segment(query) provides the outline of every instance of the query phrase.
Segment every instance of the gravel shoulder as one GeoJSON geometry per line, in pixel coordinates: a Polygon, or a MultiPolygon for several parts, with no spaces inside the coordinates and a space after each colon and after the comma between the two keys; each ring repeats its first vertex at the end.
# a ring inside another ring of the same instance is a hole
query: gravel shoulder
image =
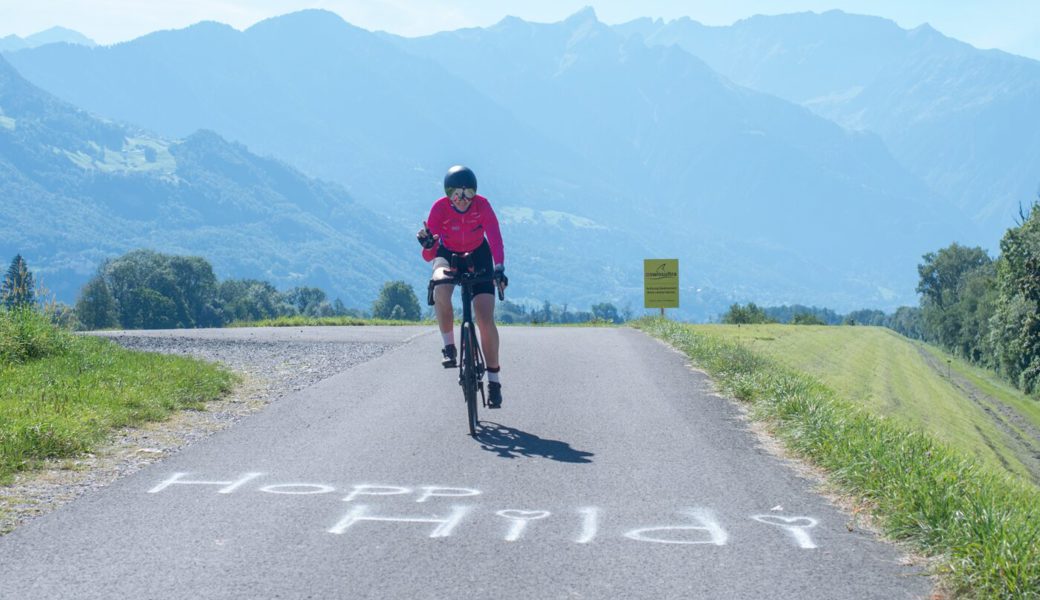
{"type": "Polygon", "coordinates": [[[78,498],[177,452],[267,406],[333,375],[379,356],[403,342],[390,336],[375,342],[351,341],[329,341],[328,336],[298,335],[276,341],[250,339],[248,335],[215,336],[212,332],[201,331],[197,334],[180,332],[163,335],[152,332],[112,332],[103,335],[131,350],[185,355],[223,364],[241,376],[241,383],[225,397],[208,403],[205,410],[186,410],[173,414],[169,420],[120,429],[91,453],[75,458],[51,460],[38,469],[16,475],[12,484],[0,487],[0,536],[7,533],[78,498]]]}

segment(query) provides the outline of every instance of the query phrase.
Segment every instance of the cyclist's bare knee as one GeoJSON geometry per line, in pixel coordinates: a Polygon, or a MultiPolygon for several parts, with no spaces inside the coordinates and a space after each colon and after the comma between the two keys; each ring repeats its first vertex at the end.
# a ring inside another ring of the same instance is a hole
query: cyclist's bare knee
{"type": "Polygon", "coordinates": [[[477,294],[473,299],[474,314],[478,327],[494,327],[494,296],[491,294],[477,294]]]}
{"type": "Polygon", "coordinates": [[[433,273],[431,278],[436,281],[439,280],[448,279],[449,277],[450,266],[447,260],[438,256],[433,260],[433,273]]]}
{"type": "Polygon", "coordinates": [[[439,285],[434,290],[434,300],[436,304],[440,304],[444,303],[451,304],[454,287],[453,285],[439,285]]]}

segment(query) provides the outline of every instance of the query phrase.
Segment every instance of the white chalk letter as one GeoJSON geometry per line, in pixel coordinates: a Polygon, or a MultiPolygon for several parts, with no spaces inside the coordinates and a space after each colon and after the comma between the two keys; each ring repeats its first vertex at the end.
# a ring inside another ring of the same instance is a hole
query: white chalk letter
{"type": "Polygon", "coordinates": [[[157,493],[162,491],[172,485],[216,485],[225,486],[216,493],[229,494],[233,492],[239,487],[251,480],[261,476],[263,473],[254,472],[252,473],[247,473],[239,479],[235,481],[191,481],[181,480],[190,473],[175,473],[168,479],[149,490],[148,493],[157,493]]]}
{"type": "Polygon", "coordinates": [[[377,496],[406,494],[411,493],[412,489],[398,486],[385,486],[361,484],[362,485],[355,485],[352,491],[342,500],[345,502],[350,502],[358,496],[365,495],[377,496]]]}
{"type": "Polygon", "coordinates": [[[695,525],[668,526],[637,529],[626,533],[625,536],[634,540],[670,544],[713,544],[719,546],[725,545],[728,539],[728,535],[714,518],[711,512],[705,509],[694,508],[683,512],[700,523],[695,525]],[[710,539],[684,539],[651,534],[664,533],[670,531],[705,531],[710,539]]]}
{"type": "Polygon", "coordinates": [[[428,523],[437,525],[430,534],[430,538],[449,537],[453,530],[469,511],[472,507],[464,506],[455,506],[449,516],[445,518],[429,517],[391,517],[372,515],[367,505],[355,505],[355,507],[327,532],[339,535],[358,522],[365,521],[410,523],[428,523]]]}
{"type": "Polygon", "coordinates": [[[288,484],[281,484],[266,486],[260,489],[261,492],[276,494],[299,495],[308,495],[329,493],[335,491],[335,487],[319,484],[292,483],[288,484]]]}
{"type": "Polygon", "coordinates": [[[507,510],[497,511],[496,515],[512,520],[510,529],[505,538],[505,541],[517,541],[521,536],[529,521],[545,518],[552,514],[547,511],[507,510]]]}
{"type": "Polygon", "coordinates": [[[583,515],[582,533],[575,542],[581,544],[590,543],[596,536],[598,529],[598,508],[594,507],[586,507],[578,510],[579,513],[583,515]]]}
{"type": "Polygon", "coordinates": [[[483,493],[478,490],[466,488],[448,487],[424,486],[422,495],[417,499],[416,503],[423,503],[433,497],[457,497],[474,496],[483,493]]]}
{"type": "Polygon", "coordinates": [[[750,518],[760,522],[780,527],[784,529],[793,536],[800,548],[805,549],[814,549],[818,547],[812,540],[807,530],[817,525],[817,520],[807,517],[782,517],[775,515],[755,515],[750,518]]]}

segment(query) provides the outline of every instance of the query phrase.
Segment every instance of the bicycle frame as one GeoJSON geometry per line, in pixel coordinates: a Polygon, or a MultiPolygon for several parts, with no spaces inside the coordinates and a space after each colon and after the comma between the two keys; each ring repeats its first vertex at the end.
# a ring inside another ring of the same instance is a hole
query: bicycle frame
{"type": "Polygon", "coordinates": [[[484,360],[477,337],[472,317],[472,284],[462,286],[463,316],[460,328],[459,377],[459,385],[463,387],[464,397],[467,405],[468,423],[471,435],[475,435],[479,424],[477,413],[476,395],[479,390],[482,407],[487,407],[486,397],[484,392],[483,379],[485,368],[484,360]]]}
{"type": "MultiPolygon", "coordinates": [[[[434,305],[433,290],[438,285],[459,285],[462,289],[462,322],[460,326],[459,351],[459,384],[463,389],[464,399],[467,405],[468,426],[471,435],[475,435],[479,425],[476,397],[479,391],[482,406],[487,407],[487,399],[484,392],[483,379],[486,368],[478,340],[472,314],[473,287],[481,283],[494,281],[494,276],[485,274],[483,270],[474,273],[471,259],[468,254],[453,254],[450,266],[451,277],[435,281],[431,280],[428,289],[428,305],[434,305]],[[457,263],[460,258],[466,262],[462,269],[457,263]]],[[[504,299],[504,295],[500,287],[498,293],[499,299],[504,299]]]]}

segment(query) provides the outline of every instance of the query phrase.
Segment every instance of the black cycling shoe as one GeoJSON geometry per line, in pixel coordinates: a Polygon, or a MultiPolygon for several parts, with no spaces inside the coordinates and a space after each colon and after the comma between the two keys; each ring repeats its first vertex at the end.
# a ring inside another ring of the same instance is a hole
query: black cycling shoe
{"type": "Polygon", "coordinates": [[[457,355],[456,347],[452,344],[447,346],[442,349],[442,355],[443,357],[441,363],[444,368],[453,368],[457,367],[457,363],[456,359],[457,355]]]}
{"type": "Polygon", "coordinates": [[[488,408],[500,408],[503,400],[501,390],[501,384],[497,382],[488,382],[488,408]]]}

